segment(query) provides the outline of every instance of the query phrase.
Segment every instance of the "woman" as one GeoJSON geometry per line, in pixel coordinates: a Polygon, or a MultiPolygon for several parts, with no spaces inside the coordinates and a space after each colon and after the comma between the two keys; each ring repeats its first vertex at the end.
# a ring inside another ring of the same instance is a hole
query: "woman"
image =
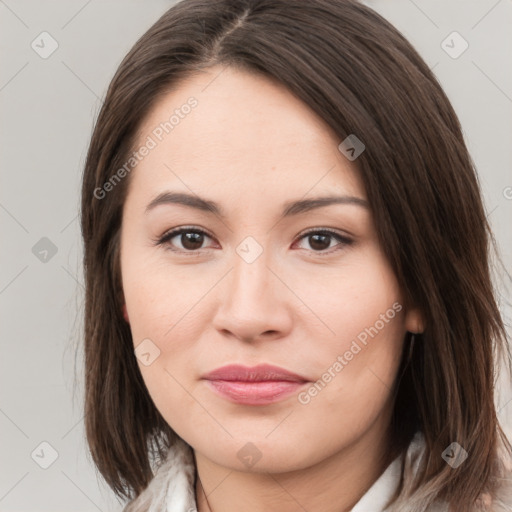
{"type": "Polygon", "coordinates": [[[83,177],[82,222],[86,282],[85,339],[87,440],[95,463],[114,492],[131,500],[125,511],[350,511],[503,511],[512,509],[511,447],[498,422],[493,397],[495,364],[510,353],[490,277],[488,245],[491,238],[475,173],[456,115],[432,72],[402,35],[375,12],[353,0],[186,0],[169,9],[132,48],[114,76],[93,133],[83,177]]]}

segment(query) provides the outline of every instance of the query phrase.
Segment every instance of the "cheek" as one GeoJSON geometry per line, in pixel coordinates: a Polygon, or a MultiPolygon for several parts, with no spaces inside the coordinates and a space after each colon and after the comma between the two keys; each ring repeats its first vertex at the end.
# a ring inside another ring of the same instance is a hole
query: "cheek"
{"type": "Polygon", "coordinates": [[[193,407],[193,400],[187,391],[193,391],[191,384],[199,378],[197,363],[200,347],[193,341],[200,338],[200,333],[205,322],[204,305],[204,293],[215,284],[213,275],[199,286],[194,284],[197,277],[191,275],[191,267],[171,267],[161,258],[157,260],[147,255],[140,257],[133,251],[124,258],[122,270],[124,293],[130,320],[130,328],[140,371],[149,393],[158,410],[165,411],[165,417],[168,423],[179,425],[182,420],[183,403],[193,407]]]}
{"type": "Polygon", "coordinates": [[[354,265],[337,281],[337,289],[328,293],[320,293],[320,288],[313,288],[314,293],[309,295],[311,308],[318,311],[324,325],[322,337],[318,328],[316,337],[318,341],[308,352],[308,359],[318,380],[303,393],[299,400],[305,407],[304,417],[331,417],[337,429],[341,424],[348,434],[372,423],[385,406],[390,395],[400,362],[405,331],[403,307],[399,288],[393,273],[383,259],[376,256],[354,265]]]}
{"type": "Polygon", "coordinates": [[[376,303],[366,309],[355,308],[346,320],[338,319],[338,335],[335,342],[314,351],[309,359],[318,369],[318,379],[298,395],[299,411],[294,417],[298,424],[294,426],[308,432],[316,430],[320,422],[322,426],[322,439],[330,441],[319,441],[315,455],[329,456],[334,447],[338,449],[351,444],[378,422],[383,429],[387,423],[386,416],[392,409],[392,390],[400,362],[404,332],[403,327],[403,316],[398,302],[390,303],[384,293],[382,303],[376,303]],[[381,311],[385,316],[385,321],[379,318],[381,311]]]}
{"type": "Polygon", "coordinates": [[[193,306],[199,301],[207,289],[208,281],[200,286],[195,286],[196,278],[191,274],[190,267],[171,266],[163,257],[156,258],[151,254],[146,254],[139,257],[135,251],[125,257],[123,271],[123,288],[130,320],[130,325],[135,344],[146,337],[152,338],[160,344],[172,341],[176,330],[188,322],[189,318],[194,316],[193,306]]]}
{"type": "Polygon", "coordinates": [[[322,341],[313,347],[325,364],[327,355],[341,354],[350,349],[354,340],[358,340],[362,346],[375,338],[381,341],[371,350],[360,351],[359,359],[370,357],[372,352],[378,352],[387,345],[393,351],[393,340],[401,341],[404,330],[404,323],[400,290],[392,269],[388,265],[379,251],[372,247],[338,268],[327,271],[321,268],[315,271],[310,271],[306,280],[296,280],[294,290],[304,301],[303,327],[309,330],[312,338],[322,341]]]}

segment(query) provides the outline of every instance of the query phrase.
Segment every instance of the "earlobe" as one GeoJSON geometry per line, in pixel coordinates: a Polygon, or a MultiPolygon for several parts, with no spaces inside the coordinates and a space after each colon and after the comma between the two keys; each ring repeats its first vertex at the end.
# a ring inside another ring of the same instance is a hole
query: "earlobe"
{"type": "Polygon", "coordinates": [[[423,316],[419,310],[420,309],[412,308],[406,312],[405,323],[406,331],[416,334],[424,333],[423,332],[425,328],[425,324],[423,316]]]}
{"type": "Polygon", "coordinates": [[[129,323],[129,319],[127,311],[126,304],[123,304],[122,310],[123,312],[123,316],[126,322],[129,323]]]}

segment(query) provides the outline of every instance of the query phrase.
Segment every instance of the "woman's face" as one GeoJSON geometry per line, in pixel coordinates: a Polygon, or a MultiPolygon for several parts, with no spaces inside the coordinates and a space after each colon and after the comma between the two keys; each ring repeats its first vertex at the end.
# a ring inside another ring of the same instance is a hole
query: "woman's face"
{"type": "Polygon", "coordinates": [[[254,466],[254,471],[283,471],[308,467],[355,443],[376,428],[381,430],[389,423],[390,395],[399,364],[404,333],[417,328],[415,311],[406,311],[397,281],[381,249],[358,170],[337,148],[342,141],[306,106],[277,83],[243,72],[215,67],[188,80],[160,100],[144,122],[139,135],[137,158],[123,212],[121,247],[122,284],[139,367],[153,401],[169,425],[199,453],[218,464],[238,470],[254,466]],[[277,366],[303,377],[299,382],[248,383],[234,373],[215,382],[204,378],[208,373],[231,363],[251,367],[264,363],[277,366]],[[290,207],[291,203],[336,196],[345,199],[319,207],[290,207]],[[171,201],[171,194],[189,195],[189,206],[171,201]],[[216,203],[218,210],[194,207],[203,200],[216,203]],[[164,235],[180,227],[186,232],[172,235],[159,244],[164,235]]]}

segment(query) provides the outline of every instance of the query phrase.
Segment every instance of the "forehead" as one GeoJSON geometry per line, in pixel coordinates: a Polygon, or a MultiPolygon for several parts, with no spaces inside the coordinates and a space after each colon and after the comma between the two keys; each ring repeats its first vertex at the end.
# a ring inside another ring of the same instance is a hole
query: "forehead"
{"type": "Polygon", "coordinates": [[[263,76],[230,68],[214,67],[189,77],[159,99],[142,123],[139,133],[137,148],[150,138],[155,145],[137,165],[132,180],[138,184],[132,188],[145,194],[161,192],[163,187],[176,184],[199,190],[228,187],[236,187],[240,192],[271,193],[299,196],[312,192],[349,192],[364,196],[364,192],[356,167],[339,152],[338,146],[341,141],[325,122],[307,105],[292,94],[282,84],[263,76]]]}

